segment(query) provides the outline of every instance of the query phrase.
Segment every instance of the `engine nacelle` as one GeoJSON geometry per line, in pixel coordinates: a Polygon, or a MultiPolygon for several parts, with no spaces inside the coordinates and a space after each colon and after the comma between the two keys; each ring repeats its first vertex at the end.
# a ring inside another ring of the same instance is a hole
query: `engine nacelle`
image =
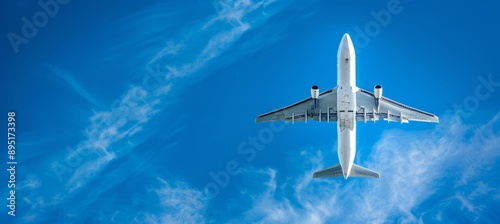
{"type": "Polygon", "coordinates": [[[319,87],[315,85],[314,84],[311,88],[311,97],[314,99],[318,99],[319,95],[319,87]]]}
{"type": "Polygon", "coordinates": [[[382,96],[382,86],[377,84],[374,88],[374,94],[375,98],[380,99],[382,96]]]}

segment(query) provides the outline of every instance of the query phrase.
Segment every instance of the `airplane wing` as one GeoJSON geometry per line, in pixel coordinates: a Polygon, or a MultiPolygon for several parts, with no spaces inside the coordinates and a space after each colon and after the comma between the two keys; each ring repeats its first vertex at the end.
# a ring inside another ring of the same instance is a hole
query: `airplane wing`
{"type": "Polygon", "coordinates": [[[358,121],[375,121],[381,119],[388,121],[392,121],[404,123],[411,121],[432,122],[439,123],[439,119],[436,115],[420,110],[410,107],[390,99],[382,96],[378,102],[379,102],[377,106],[377,100],[374,94],[364,89],[360,89],[356,94],[357,102],[358,109],[356,116],[358,121]]]}
{"type": "Polygon", "coordinates": [[[256,122],[280,121],[291,122],[297,122],[299,121],[306,122],[310,119],[317,121],[327,122],[332,121],[337,121],[337,91],[336,87],[319,94],[318,99],[308,98],[288,106],[261,115],[256,118],[256,122]]]}

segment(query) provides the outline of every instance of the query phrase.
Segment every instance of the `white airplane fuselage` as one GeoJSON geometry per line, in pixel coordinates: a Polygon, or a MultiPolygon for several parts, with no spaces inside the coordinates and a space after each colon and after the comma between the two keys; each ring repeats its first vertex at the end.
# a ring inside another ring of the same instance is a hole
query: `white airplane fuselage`
{"type": "Polygon", "coordinates": [[[338,155],[344,178],[347,179],[351,171],[353,164],[356,151],[356,92],[358,91],[358,87],[356,87],[356,62],[354,46],[351,39],[348,34],[345,34],[342,39],[338,50],[337,59],[338,78],[337,83],[337,91],[338,129],[338,155]]]}

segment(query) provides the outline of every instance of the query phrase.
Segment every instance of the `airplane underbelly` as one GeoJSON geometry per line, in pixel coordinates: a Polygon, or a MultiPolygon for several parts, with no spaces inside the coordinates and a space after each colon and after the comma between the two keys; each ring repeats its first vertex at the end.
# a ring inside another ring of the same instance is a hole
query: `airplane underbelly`
{"type": "Polygon", "coordinates": [[[337,112],[338,116],[337,118],[338,126],[340,130],[349,129],[352,131],[356,122],[356,95],[352,86],[341,86],[343,85],[337,87],[337,112]]]}
{"type": "Polygon", "coordinates": [[[339,145],[338,154],[341,165],[343,168],[344,172],[349,173],[350,169],[352,166],[354,160],[356,149],[356,98],[355,89],[351,86],[341,86],[343,85],[337,87],[337,101],[338,119],[337,121],[339,145]]]}
{"type": "Polygon", "coordinates": [[[338,155],[340,163],[343,168],[345,172],[349,172],[349,171],[353,164],[356,152],[356,137],[355,128],[354,126],[354,130],[346,129],[342,130],[338,129],[338,136],[339,142],[338,155]]]}

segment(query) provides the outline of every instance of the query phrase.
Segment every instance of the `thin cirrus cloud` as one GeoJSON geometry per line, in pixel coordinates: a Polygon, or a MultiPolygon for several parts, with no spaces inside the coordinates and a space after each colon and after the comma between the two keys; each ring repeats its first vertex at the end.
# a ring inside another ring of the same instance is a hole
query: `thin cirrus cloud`
{"type": "MultiPolygon", "coordinates": [[[[397,130],[385,131],[371,153],[367,166],[381,172],[381,179],[365,181],[361,179],[350,180],[324,179],[311,179],[312,172],[322,168],[323,158],[320,152],[315,153],[303,151],[300,158],[306,158],[305,163],[312,168],[288,181],[279,182],[276,177],[276,170],[268,169],[258,171],[270,184],[253,198],[243,197],[251,206],[244,214],[243,222],[272,223],[322,223],[333,222],[370,223],[439,221],[450,222],[458,220],[472,220],[482,222],[493,222],[489,214],[494,214],[495,208],[490,205],[500,205],[497,176],[493,171],[500,154],[500,134],[497,130],[500,117],[500,112],[487,123],[476,127],[462,123],[459,116],[446,117],[434,130],[427,132],[409,132],[397,130]]],[[[242,175],[254,175],[254,171],[245,173],[242,175]]]]}
{"type": "Polygon", "coordinates": [[[190,187],[185,182],[179,181],[175,181],[173,186],[165,180],[158,178],[158,180],[162,185],[160,188],[154,189],[158,199],[157,203],[161,210],[161,211],[155,214],[148,211],[141,213],[133,219],[140,223],[194,223],[205,223],[206,221],[205,213],[208,203],[208,197],[204,192],[190,187]]]}
{"type": "MultiPolygon", "coordinates": [[[[24,216],[32,221],[48,208],[71,199],[71,195],[83,188],[89,188],[90,194],[100,194],[86,184],[98,177],[102,171],[111,161],[130,152],[134,148],[128,147],[123,147],[123,141],[141,131],[146,123],[156,114],[160,112],[158,106],[174,87],[171,82],[176,78],[186,77],[198,72],[229,48],[247,31],[260,25],[273,14],[266,13],[264,17],[259,11],[274,5],[269,1],[257,1],[238,0],[216,2],[217,13],[205,21],[192,26],[187,39],[167,41],[167,46],[153,54],[152,58],[146,66],[152,63],[158,64],[167,69],[164,79],[160,86],[150,92],[140,85],[132,85],[119,99],[115,100],[110,110],[95,112],[89,119],[89,124],[84,132],[87,138],[75,145],[68,153],[63,153],[60,158],[52,163],[47,172],[51,178],[62,183],[57,185],[48,184],[52,181],[37,180],[37,191],[28,192],[23,199],[32,209],[24,216]],[[65,169],[68,160],[77,165],[60,174],[54,173],[55,169],[65,169]],[[188,38],[195,38],[197,43],[201,41],[207,43],[202,47],[196,46],[192,49],[188,38]],[[164,59],[178,56],[181,51],[183,60],[171,63],[164,59]]],[[[149,218],[147,221],[153,222],[177,218],[162,214],[147,213],[149,218]]],[[[88,92],[78,87],[77,92],[91,102],[96,103],[96,100],[88,92]]],[[[161,193],[165,187],[156,190],[159,198],[168,196],[161,193]]],[[[193,192],[181,183],[174,186],[193,192]]],[[[181,209],[162,204],[168,210],[176,210],[181,209]]],[[[71,87],[77,87],[76,82],[66,81],[71,87]]],[[[282,6],[276,5],[272,12],[277,12],[282,6]]],[[[75,211],[79,210],[80,205],[76,205],[70,210],[75,211]]],[[[63,71],[54,67],[53,71],[58,73],[63,71]]],[[[166,186],[170,186],[167,181],[160,181],[166,186]]],[[[176,191],[175,187],[171,187],[172,191],[176,191]]]]}

